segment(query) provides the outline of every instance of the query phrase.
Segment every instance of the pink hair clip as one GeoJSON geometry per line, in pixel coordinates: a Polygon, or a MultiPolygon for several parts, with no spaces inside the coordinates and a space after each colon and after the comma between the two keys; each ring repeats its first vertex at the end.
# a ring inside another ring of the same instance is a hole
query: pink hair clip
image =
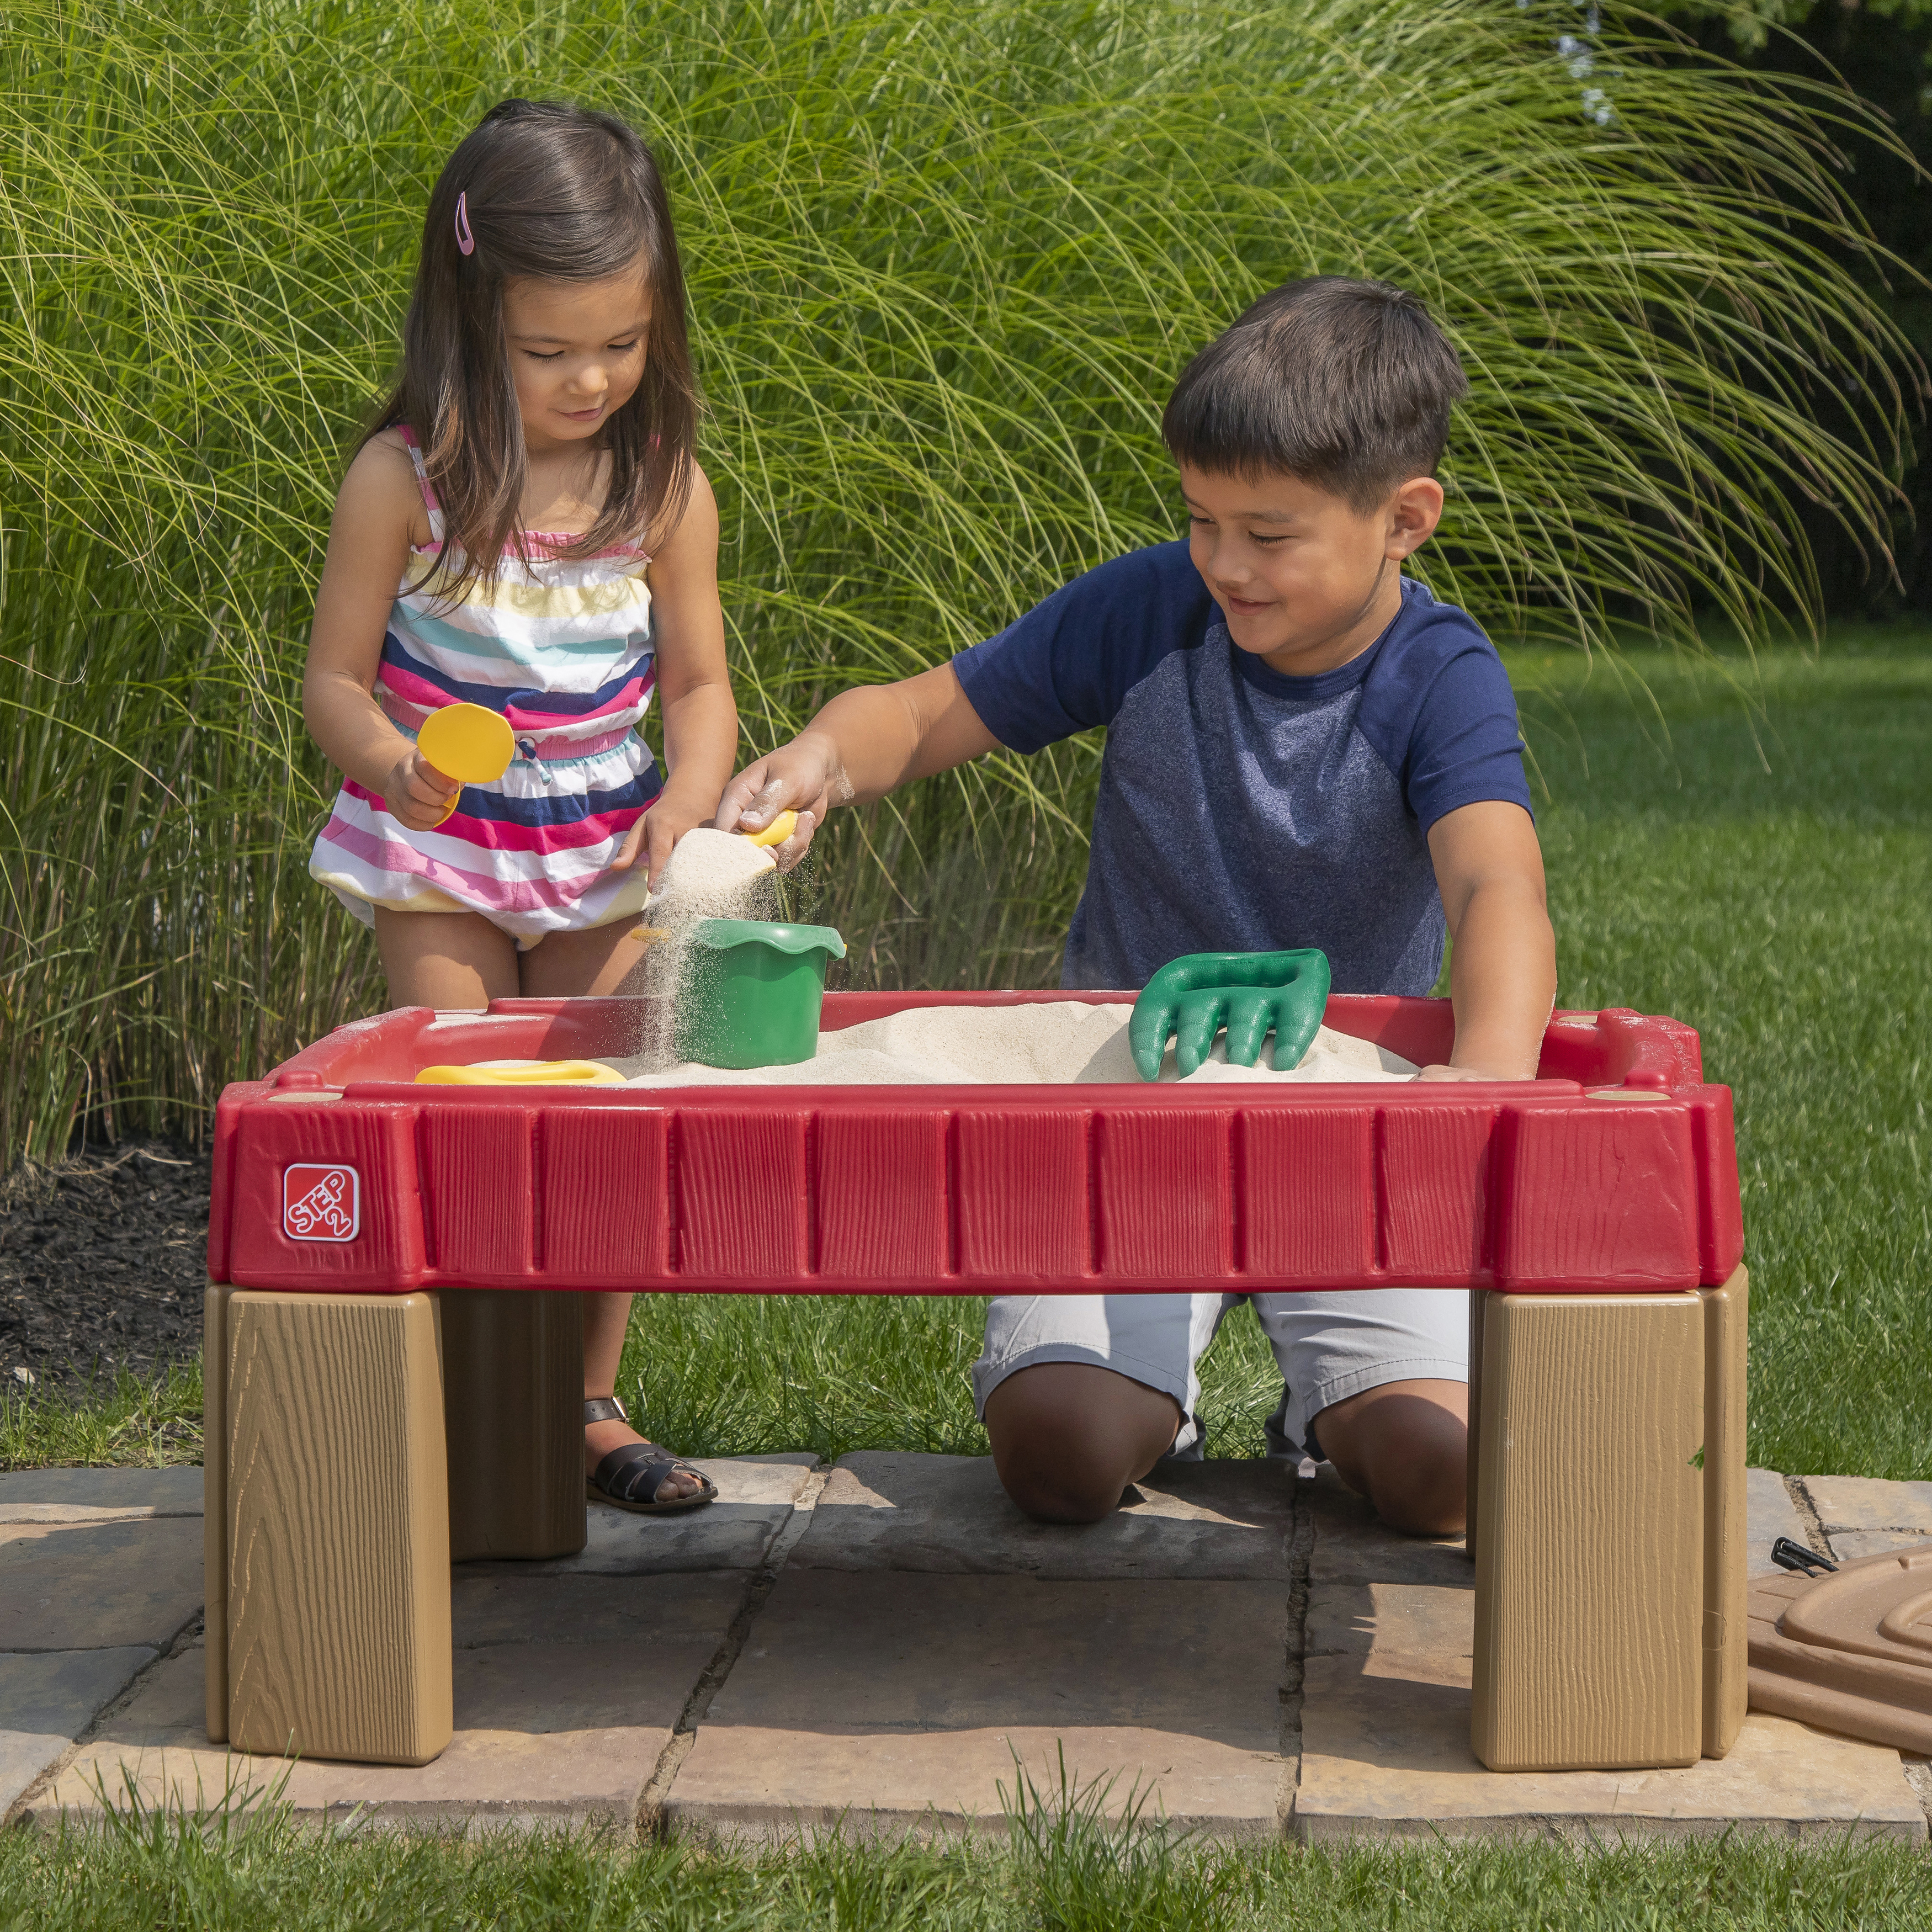
{"type": "Polygon", "coordinates": [[[454,226],[457,244],[460,253],[466,256],[473,254],[476,244],[468,220],[466,191],[459,194],[454,217],[454,226]]]}

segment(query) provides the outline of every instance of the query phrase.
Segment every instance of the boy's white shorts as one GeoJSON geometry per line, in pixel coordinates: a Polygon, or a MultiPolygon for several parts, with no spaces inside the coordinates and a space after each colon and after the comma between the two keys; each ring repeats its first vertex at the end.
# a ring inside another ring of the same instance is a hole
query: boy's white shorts
{"type": "Polygon", "coordinates": [[[1250,1300],[1284,1377],[1283,1400],[1265,1430],[1270,1456],[1322,1455],[1310,1424],[1326,1407],[1391,1381],[1415,1379],[1468,1380],[1468,1291],[1393,1287],[1382,1289],[1252,1294],[1010,1295],[994,1298],[987,1312],[983,1353],[972,1370],[976,1409],[982,1418],[988,1396],[1010,1374],[1042,1362],[1080,1362],[1102,1366],[1172,1396],[1185,1417],[1168,1454],[1195,1460],[1204,1454],[1196,1366],[1226,1313],[1242,1300],[1250,1300]]]}

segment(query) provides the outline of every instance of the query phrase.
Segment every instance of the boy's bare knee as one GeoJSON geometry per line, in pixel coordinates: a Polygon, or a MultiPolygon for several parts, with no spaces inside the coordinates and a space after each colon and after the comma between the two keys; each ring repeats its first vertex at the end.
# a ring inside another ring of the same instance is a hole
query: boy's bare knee
{"type": "Polygon", "coordinates": [[[1114,1510],[1126,1486],[1143,1476],[1171,1444],[1179,1424],[1180,1409],[1172,1398],[1105,1368],[1082,1364],[1044,1364],[1018,1372],[1004,1381],[986,1401],[986,1420],[997,1472],[1015,1505],[1037,1521],[1073,1524],[1099,1521],[1114,1510]]]}
{"type": "Polygon", "coordinates": [[[1444,1537],[1461,1533],[1466,1521],[1466,1385],[1432,1380],[1395,1383],[1372,1389],[1322,1412],[1315,1424],[1322,1448],[1346,1484],[1368,1500],[1386,1526],[1402,1533],[1444,1537]]]}
{"type": "Polygon", "coordinates": [[[1101,1520],[1114,1510],[1130,1479],[1106,1462],[1081,1453],[1078,1448],[1060,1441],[1022,1439],[995,1462],[1004,1486],[1016,1507],[1035,1521],[1077,1525],[1101,1520]]]}
{"type": "Polygon", "coordinates": [[[1463,1466],[1459,1460],[1452,1468],[1442,1466],[1412,1468],[1370,1480],[1369,1498],[1382,1521],[1392,1530],[1415,1536],[1446,1537],[1461,1534],[1466,1523],[1466,1486],[1463,1466]]]}

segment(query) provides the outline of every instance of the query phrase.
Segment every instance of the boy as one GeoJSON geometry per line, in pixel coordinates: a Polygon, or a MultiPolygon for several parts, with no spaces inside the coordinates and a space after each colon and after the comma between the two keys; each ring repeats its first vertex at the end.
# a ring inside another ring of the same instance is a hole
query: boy
{"type": "MultiPolygon", "coordinates": [[[[1439,521],[1444,494],[1434,475],[1465,379],[1454,351],[1416,298],[1387,284],[1322,276],[1287,284],[1259,300],[1184,371],[1162,418],[1191,524],[1189,538],[1118,558],[1058,591],[999,635],[913,679],[836,697],[793,742],[746,769],[724,792],[717,824],[758,830],[788,806],[802,814],[780,862],[794,862],[831,806],[865,801],[1002,746],[1025,753],[1096,724],[1108,727],[1086,884],[1066,941],[1064,985],[1136,989],[1168,960],[1192,952],[1321,947],[1337,993],[1426,994],[1440,971],[1445,929],[1453,942],[1454,1054],[1425,1078],[1532,1078],[1555,992],[1554,949],[1510,684],[1496,651],[1472,619],[1400,573],[1439,521]]],[[[1000,1297],[991,1306],[975,1389],[1003,1484],[1022,1510],[1044,1521],[1095,1521],[1163,1456],[1202,1454],[1195,1364],[1234,1296],[1000,1297]]],[[[1393,1527],[1420,1534],[1454,1534],[1463,1523],[1467,1297],[1437,1289],[1253,1295],[1285,1378],[1270,1450],[1325,1459],[1393,1527]]]]}

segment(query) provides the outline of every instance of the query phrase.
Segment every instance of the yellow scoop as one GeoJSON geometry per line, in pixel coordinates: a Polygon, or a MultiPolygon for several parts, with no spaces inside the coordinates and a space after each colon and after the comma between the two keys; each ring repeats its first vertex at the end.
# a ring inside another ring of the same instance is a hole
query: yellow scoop
{"type": "MultiPolygon", "coordinates": [[[[487,783],[500,778],[507,769],[516,751],[514,735],[506,718],[500,713],[472,704],[459,701],[430,712],[420,727],[416,744],[424,758],[440,773],[464,784],[487,783]]],[[[460,794],[450,799],[438,822],[454,812],[460,794]]]]}
{"type": "Polygon", "coordinates": [[[414,1076],[416,1084],[506,1085],[542,1084],[624,1084],[624,1076],[609,1066],[581,1060],[566,1060],[517,1066],[442,1065],[424,1067],[414,1076]]]}
{"type": "Polygon", "coordinates": [[[782,843],[790,836],[796,826],[798,814],[794,810],[788,809],[778,814],[770,825],[760,832],[742,833],[754,846],[770,847],[782,843]]]}

